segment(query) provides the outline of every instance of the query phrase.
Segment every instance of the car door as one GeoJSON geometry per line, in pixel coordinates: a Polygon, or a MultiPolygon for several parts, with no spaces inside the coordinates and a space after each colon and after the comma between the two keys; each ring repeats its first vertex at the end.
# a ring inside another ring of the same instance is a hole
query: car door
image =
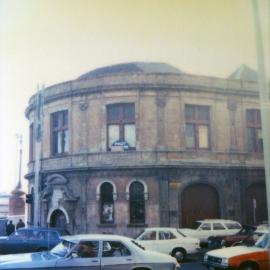
{"type": "Polygon", "coordinates": [[[211,234],[212,232],[212,228],[211,223],[202,223],[198,229],[199,235],[198,235],[201,241],[206,241],[211,234]]]}
{"type": "Polygon", "coordinates": [[[226,229],[224,225],[218,222],[214,223],[213,224],[213,236],[220,236],[228,234],[226,229]]]}
{"type": "Polygon", "coordinates": [[[151,250],[158,251],[157,242],[157,234],[156,230],[147,230],[139,236],[136,240],[144,247],[151,250]]]}
{"type": "Polygon", "coordinates": [[[170,231],[166,230],[159,230],[158,233],[158,238],[156,244],[157,248],[157,252],[158,251],[162,253],[169,254],[175,248],[173,247],[177,247],[176,245],[176,241],[177,237],[170,231]]]}
{"type": "Polygon", "coordinates": [[[122,242],[118,241],[103,241],[102,255],[101,260],[101,270],[130,270],[134,266],[135,262],[130,251],[122,242]]]}
{"type": "Polygon", "coordinates": [[[65,269],[72,270],[101,270],[101,262],[99,254],[99,241],[90,241],[86,240],[88,241],[81,241],[76,245],[71,253],[68,257],[61,259],[59,259],[56,263],[55,269],[58,270],[67,270],[65,269]]]}

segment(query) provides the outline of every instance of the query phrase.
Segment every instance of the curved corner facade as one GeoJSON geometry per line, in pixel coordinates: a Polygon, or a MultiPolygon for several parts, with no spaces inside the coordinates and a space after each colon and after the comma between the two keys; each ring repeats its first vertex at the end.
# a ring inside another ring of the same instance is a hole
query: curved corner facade
{"type": "MultiPolygon", "coordinates": [[[[43,108],[41,147],[41,162],[39,184],[39,220],[42,225],[65,226],[71,233],[98,232],[111,232],[134,236],[143,226],[165,226],[180,227],[189,226],[196,220],[204,218],[227,218],[249,223],[258,223],[266,219],[266,203],[258,93],[256,83],[190,75],[182,73],[150,72],[119,72],[109,74],[100,74],[89,76],[47,87],[43,92],[44,101],[43,108]]],[[[34,191],[36,120],[36,103],[33,95],[26,110],[26,115],[30,123],[30,152],[29,171],[26,177],[29,181],[29,193],[34,191]]],[[[33,206],[29,220],[33,221],[33,206]]]]}

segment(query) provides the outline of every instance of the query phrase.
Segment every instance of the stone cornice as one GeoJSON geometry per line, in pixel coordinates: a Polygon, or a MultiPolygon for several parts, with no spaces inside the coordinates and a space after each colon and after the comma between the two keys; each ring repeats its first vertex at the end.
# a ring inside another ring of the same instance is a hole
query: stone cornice
{"type": "MultiPolygon", "coordinates": [[[[257,84],[254,82],[238,81],[211,77],[190,75],[186,74],[134,74],[119,74],[108,76],[103,76],[86,80],[77,80],[64,82],[48,87],[44,91],[44,99],[46,104],[66,98],[92,94],[106,91],[125,90],[131,90],[140,91],[153,90],[158,91],[162,90],[171,91],[169,90],[178,91],[213,92],[228,95],[249,96],[254,97],[258,96],[257,84]]],[[[34,100],[35,94],[29,99],[29,104],[25,112],[25,113],[28,118],[29,113],[33,110],[35,106],[34,100]]]]}

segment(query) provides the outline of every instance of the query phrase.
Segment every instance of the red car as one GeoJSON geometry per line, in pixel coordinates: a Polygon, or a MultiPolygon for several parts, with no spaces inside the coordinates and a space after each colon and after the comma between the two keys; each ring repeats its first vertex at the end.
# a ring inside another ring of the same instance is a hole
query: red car
{"type": "MultiPolygon", "coordinates": [[[[211,249],[215,249],[223,247],[229,247],[235,244],[236,243],[243,241],[248,238],[250,239],[249,236],[253,235],[254,231],[255,233],[256,227],[254,226],[244,225],[241,230],[237,233],[233,235],[216,236],[212,236],[208,238],[208,247],[211,249]]],[[[254,244],[254,243],[255,242],[251,243],[254,244]]]]}

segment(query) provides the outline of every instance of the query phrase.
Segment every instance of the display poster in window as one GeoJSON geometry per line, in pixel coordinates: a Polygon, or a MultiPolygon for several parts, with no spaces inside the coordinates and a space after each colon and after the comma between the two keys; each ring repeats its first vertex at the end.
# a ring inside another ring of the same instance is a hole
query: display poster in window
{"type": "Polygon", "coordinates": [[[108,223],[112,223],[113,221],[113,204],[111,203],[104,203],[103,205],[102,218],[104,222],[108,223]]]}

